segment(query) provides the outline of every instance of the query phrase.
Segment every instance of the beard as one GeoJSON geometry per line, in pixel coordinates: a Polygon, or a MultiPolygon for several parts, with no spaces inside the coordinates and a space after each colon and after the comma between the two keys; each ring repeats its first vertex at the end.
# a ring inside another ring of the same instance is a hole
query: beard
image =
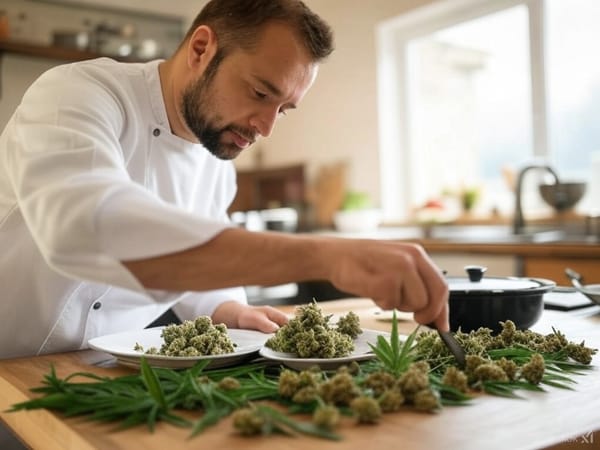
{"type": "Polygon", "coordinates": [[[238,156],[242,149],[233,143],[228,144],[222,142],[222,135],[228,131],[236,133],[251,142],[254,141],[254,133],[250,130],[231,124],[220,126],[222,119],[219,115],[214,113],[216,106],[214,102],[214,91],[211,92],[214,78],[223,59],[223,55],[216,53],[203,74],[185,88],[182,97],[182,113],[187,126],[205,148],[216,157],[223,160],[231,160],[238,156]]]}

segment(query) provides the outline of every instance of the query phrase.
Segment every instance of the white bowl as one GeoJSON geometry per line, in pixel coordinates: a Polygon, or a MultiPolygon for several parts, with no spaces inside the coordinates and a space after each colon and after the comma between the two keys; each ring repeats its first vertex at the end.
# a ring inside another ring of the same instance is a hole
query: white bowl
{"type": "Polygon", "coordinates": [[[335,213],[333,218],[335,227],[338,231],[345,232],[359,232],[372,231],[377,229],[381,222],[381,211],[377,209],[359,209],[355,210],[346,210],[338,211],[335,213]]]}

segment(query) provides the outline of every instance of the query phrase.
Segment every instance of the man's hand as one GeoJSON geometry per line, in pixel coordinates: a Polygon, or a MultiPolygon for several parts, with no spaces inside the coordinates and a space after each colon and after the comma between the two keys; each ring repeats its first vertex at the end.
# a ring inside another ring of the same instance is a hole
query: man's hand
{"type": "Polygon", "coordinates": [[[326,251],[332,268],[331,281],[341,290],[372,299],[383,309],[397,309],[401,311],[414,312],[414,317],[417,322],[424,324],[433,322],[441,331],[449,330],[448,311],[448,287],[443,275],[419,245],[375,240],[349,240],[334,242],[336,249],[326,251]]]}
{"type": "Polygon", "coordinates": [[[223,323],[229,328],[254,329],[266,333],[271,333],[275,332],[288,321],[288,317],[280,311],[270,306],[253,306],[231,301],[219,305],[212,315],[212,320],[214,324],[223,323]]]}

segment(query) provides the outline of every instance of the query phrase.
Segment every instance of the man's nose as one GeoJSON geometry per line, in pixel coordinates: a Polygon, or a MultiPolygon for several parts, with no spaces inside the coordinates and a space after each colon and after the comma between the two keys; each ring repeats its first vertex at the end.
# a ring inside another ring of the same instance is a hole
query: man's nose
{"type": "Polygon", "coordinates": [[[272,132],[276,121],[278,116],[278,109],[274,108],[265,108],[258,112],[251,118],[250,125],[256,129],[260,135],[264,137],[268,137],[272,132]]]}

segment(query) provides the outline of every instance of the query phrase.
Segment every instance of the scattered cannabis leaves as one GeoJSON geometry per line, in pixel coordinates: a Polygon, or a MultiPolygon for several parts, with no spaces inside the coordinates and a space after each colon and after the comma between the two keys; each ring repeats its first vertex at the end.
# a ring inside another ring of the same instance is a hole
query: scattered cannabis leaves
{"type": "Polygon", "coordinates": [[[10,411],[26,410],[43,408],[61,411],[66,416],[88,415],[90,419],[105,422],[118,422],[121,429],[144,424],[152,431],[156,422],[160,420],[182,427],[192,427],[192,434],[196,434],[252,400],[268,399],[277,395],[276,376],[265,374],[265,367],[257,364],[223,370],[205,371],[208,360],[201,361],[191,368],[181,371],[170,369],[150,367],[142,356],[140,374],[115,377],[100,377],[91,373],[75,373],[63,379],[57,378],[54,366],[44,378],[43,385],[31,390],[43,396],[13,405],[10,411]],[[202,410],[206,413],[195,422],[178,415],[176,410],[202,410]],[[234,389],[229,389],[223,380],[237,379],[234,389]]]}
{"type": "Polygon", "coordinates": [[[582,375],[591,368],[590,364],[597,349],[586,347],[584,342],[577,344],[569,341],[561,332],[554,329],[552,333],[545,335],[528,330],[517,330],[513,321],[501,322],[502,330],[498,335],[493,335],[491,329],[483,328],[466,333],[459,331],[455,333],[456,339],[466,351],[466,366],[463,372],[456,372],[456,362],[435,332],[424,332],[418,335],[415,347],[416,359],[426,361],[432,365],[434,373],[446,384],[462,390],[483,391],[489,394],[507,397],[519,397],[517,390],[544,391],[544,385],[571,390],[575,381],[571,375],[582,375]]]}
{"type": "MultiPolygon", "coordinates": [[[[443,406],[467,405],[477,391],[505,397],[519,397],[518,391],[544,391],[546,385],[571,390],[575,382],[572,376],[587,373],[596,350],[571,342],[557,330],[546,336],[527,330],[517,330],[512,322],[501,323],[503,330],[497,335],[484,328],[468,333],[456,332],[455,336],[467,353],[465,369],[460,369],[437,333],[416,328],[403,342],[398,332],[398,322],[394,310],[390,338],[380,337],[370,346],[376,358],[359,364],[354,362],[326,372],[315,368],[299,371],[274,366],[267,362],[257,362],[241,366],[208,370],[209,359],[184,370],[152,368],[142,356],[139,373],[116,377],[104,377],[80,371],[60,379],[52,366],[40,386],[32,389],[39,397],[12,406],[9,412],[44,408],[62,412],[66,416],[86,416],[92,420],[114,423],[120,429],[143,425],[152,431],[159,420],[191,430],[190,437],[196,436],[226,417],[232,416],[234,428],[242,435],[269,434],[308,435],[331,440],[342,439],[335,431],[343,415],[359,423],[377,423],[383,414],[409,409],[430,413],[440,411],[443,406]],[[199,418],[190,420],[191,414],[181,414],[186,410],[202,412],[199,418]]],[[[306,309],[311,312],[311,321],[326,322],[329,318],[316,317],[320,312],[314,304],[306,309]]],[[[357,318],[350,316],[347,328],[355,328],[357,318]]]]}

